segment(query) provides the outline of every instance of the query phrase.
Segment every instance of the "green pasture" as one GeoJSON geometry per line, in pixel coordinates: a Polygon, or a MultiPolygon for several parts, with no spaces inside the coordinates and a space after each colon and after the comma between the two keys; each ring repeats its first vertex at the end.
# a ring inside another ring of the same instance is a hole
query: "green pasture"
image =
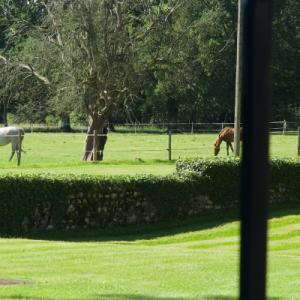
{"type": "MultiPolygon", "coordinates": [[[[22,155],[22,162],[20,167],[17,167],[16,160],[8,162],[10,151],[10,146],[6,146],[0,147],[0,173],[40,173],[44,172],[53,173],[100,174],[136,174],[141,173],[162,174],[162,175],[174,172],[174,161],[180,157],[193,157],[197,156],[208,157],[213,157],[213,144],[218,134],[176,134],[172,136],[172,161],[168,162],[168,136],[165,134],[145,134],[141,133],[133,134],[110,133],[108,139],[103,162],[95,164],[93,163],[85,163],[81,161],[85,136],[84,134],[52,133],[26,133],[24,141],[24,148],[27,152],[22,155]]],[[[285,135],[271,135],[271,156],[279,156],[296,157],[297,151],[297,136],[285,135]]],[[[226,156],[225,144],[222,144],[220,156],[226,156]]]]}
{"type": "MultiPolygon", "coordinates": [[[[239,222],[233,217],[222,217],[214,215],[186,221],[117,229],[106,231],[61,232],[35,235],[24,238],[0,238],[0,279],[8,279],[21,280],[24,284],[11,286],[7,285],[0,286],[0,299],[65,300],[73,299],[80,300],[192,300],[200,299],[215,300],[236,300],[238,294],[239,248],[239,222]]],[[[299,209],[286,209],[274,212],[270,221],[269,239],[268,290],[269,300],[293,300],[300,299],[300,242],[299,238],[300,222],[299,209]]]]}

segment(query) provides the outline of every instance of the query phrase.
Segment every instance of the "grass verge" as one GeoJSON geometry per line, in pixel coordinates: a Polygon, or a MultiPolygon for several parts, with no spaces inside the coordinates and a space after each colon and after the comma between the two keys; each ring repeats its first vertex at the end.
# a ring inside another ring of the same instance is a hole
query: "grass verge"
{"type": "MultiPolygon", "coordinates": [[[[229,300],[237,299],[238,292],[239,234],[239,223],[234,213],[228,213],[226,217],[219,215],[199,217],[186,221],[167,222],[156,225],[133,226],[103,231],[55,232],[44,235],[37,234],[21,238],[0,238],[0,266],[2,278],[27,281],[34,283],[28,285],[0,286],[0,299],[20,299],[47,300],[64,299],[139,300],[186,300],[190,299],[229,300]]],[[[300,291],[299,279],[300,275],[300,242],[299,238],[300,222],[299,207],[275,209],[271,215],[269,223],[269,261],[268,292],[270,299],[299,299],[300,291]]]]}

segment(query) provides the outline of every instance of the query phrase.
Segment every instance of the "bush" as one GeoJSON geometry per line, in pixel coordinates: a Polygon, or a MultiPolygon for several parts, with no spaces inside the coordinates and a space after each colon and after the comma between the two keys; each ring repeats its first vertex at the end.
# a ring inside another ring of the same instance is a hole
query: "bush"
{"type": "MultiPolygon", "coordinates": [[[[177,161],[176,166],[177,173],[182,177],[190,176],[202,178],[202,180],[206,180],[207,192],[210,198],[214,203],[231,201],[235,203],[237,199],[239,199],[240,175],[240,159],[229,158],[227,159],[218,158],[208,159],[198,158],[196,159],[185,159],[177,161]]],[[[300,186],[299,182],[300,176],[300,159],[289,159],[274,159],[270,160],[271,178],[270,203],[283,203],[300,202],[300,186]]]]}
{"type": "Polygon", "coordinates": [[[68,229],[102,227],[107,227],[119,225],[155,222],[159,220],[182,217],[196,214],[212,208],[206,197],[199,196],[201,180],[195,181],[188,178],[181,178],[177,176],[161,177],[149,176],[127,177],[57,176],[22,175],[24,176],[0,176],[0,232],[12,233],[37,229],[44,229],[61,228],[68,229]]]}
{"type": "MultiPolygon", "coordinates": [[[[166,177],[153,176],[119,177],[106,177],[63,175],[44,175],[0,176],[0,233],[17,233],[34,230],[67,229],[109,227],[117,225],[148,223],[200,214],[206,212],[238,207],[240,176],[240,161],[235,159],[197,159],[179,160],[176,165],[177,174],[166,177]]],[[[272,180],[271,191],[271,203],[299,203],[300,197],[300,160],[271,160],[272,180]]]]}
{"type": "Polygon", "coordinates": [[[53,115],[47,115],[45,119],[45,121],[46,125],[51,126],[58,127],[58,126],[60,122],[60,117],[53,115]]]}
{"type": "Polygon", "coordinates": [[[203,184],[202,191],[204,188],[206,196],[207,194],[212,202],[218,205],[222,205],[237,204],[239,198],[240,182],[240,163],[238,159],[223,159],[215,158],[213,159],[198,158],[194,159],[182,159],[177,161],[176,166],[176,170],[181,178],[192,177],[196,180],[196,178],[201,178],[203,184]]]}

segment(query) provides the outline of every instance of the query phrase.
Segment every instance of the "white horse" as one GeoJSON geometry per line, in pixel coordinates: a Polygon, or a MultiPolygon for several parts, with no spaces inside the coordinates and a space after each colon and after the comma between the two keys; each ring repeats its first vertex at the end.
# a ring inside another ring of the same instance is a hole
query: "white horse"
{"type": "Polygon", "coordinates": [[[0,146],[3,146],[8,144],[11,143],[12,147],[12,152],[9,161],[11,161],[16,151],[19,158],[20,156],[20,151],[22,151],[21,145],[24,137],[24,131],[22,128],[12,127],[2,127],[4,128],[0,128],[0,146]]]}

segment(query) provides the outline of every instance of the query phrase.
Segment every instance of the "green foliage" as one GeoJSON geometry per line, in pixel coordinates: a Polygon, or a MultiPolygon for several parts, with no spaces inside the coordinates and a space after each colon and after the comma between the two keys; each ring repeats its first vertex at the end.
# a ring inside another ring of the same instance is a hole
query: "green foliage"
{"type": "Polygon", "coordinates": [[[0,177],[0,195],[1,199],[0,210],[0,232],[19,232],[23,230],[53,228],[102,227],[135,223],[144,223],[196,214],[205,209],[203,200],[193,198],[199,190],[199,183],[192,180],[175,176],[163,177],[148,176],[124,177],[117,177],[73,176],[28,175],[14,176],[9,175],[0,177]]]}
{"type": "Polygon", "coordinates": [[[37,207],[44,205],[49,202],[56,207],[53,217],[57,218],[58,214],[62,211],[61,207],[63,203],[63,197],[66,186],[62,184],[62,181],[54,178],[46,178],[43,176],[27,176],[0,176],[0,196],[2,200],[0,206],[1,218],[0,225],[1,231],[12,231],[19,230],[25,215],[31,215],[37,207]],[[56,196],[52,196],[54,192],[56,196]]]}
{"type": "MultiPolygon", "coordinates": [[[[237,159],[225,159],[221,158],[207,159],[199,158],[197,159],[184,159],[177,161],[176,166],[177,171],[181,177],[190,177],[199,178],[206,180],[208,192],[213,201],[222,202],[227,200],[236,202],[239,196],[240,174],[240,161],[237,159]]],[[[300,159],[287,159],[273,159],[270,161],[271,177],[271,188],[270,193],[271,199],[271,203],[288,202],[299,202],[300,198],[300,186],[298,182],[300,174],[300,159]]]]}
{"type": "Polygon", "coordinates": [[[144,88],[143,100],[136,103],[139,108],[132,111],[140,118],[147,121],[151,119],[160,122],[183,122],[200,120],[208,122],[229,119],[233,104],[234,79],[235,71],[232,67],[235,63],[235,35],[234,37],[236,3],[229,1],[204,1],[188,1],[177,13],[165,27],[163,37],[160,30],[147,40],[147,51],[139,53],[140,63],[144,65],[152,61],[153,76],[148,75],[147,82],[151,81],[151,85],[147,84],[144,88]]]}
{"type": "MultiPolygon", "coordinates": [[[[176,165],[178,174],[170,175],[165,177],[148,175],[103,177],[84,175],[80,176],[68,175],[1,175],[0,180],[0,232],[17,232],[37,229],[42,230],[55,228],[59,229],[92,228],[142,223],[152,223],[161,220],[175,219],[200,214],[213,210],[223,210],[238,207],[240,179],[240,161],[235,159],[197,159],[179,160],[176,165]]],[[[298,181],[300,174],[300,160],[275,159],[271,161],[272,181],[270,192],[270,204],[289,203],[299,203],[300,197],[300,187],[298,181]]]]}
{"type": "Polygon", "coordinates": [[[176,166],[177,173],[182,177],[186,177],[199,178],[205,182],[205,188],[207,193],[212,201],[219,204],[230,203],[237,203],[239,196],[240,174],[240,165],[239,160],[231,158],[214,158],[210,159],[200,158],[194,159],[181,159],[177,161],[176,166]]]}
{"type": "Polygon", "coordinates": [[[299,183],[300,171],[300,159],[272,159],[271,163],[272,183],[272,187],[271,196],[277,201],[282,201],[282,196],[280,195],[285,195],[285,198],[291,200],[289,201],[298,202],[300,198],[300,187],[299,183]]]}
{"type": "MultiPolygon", "coordinates": [[[[85,113],[89,102],[98,95],[103,94],[94,104],[101,110],[104,95],[110,91],[109,99],[117,98],[116,91],[125,91],[120,97],[111,114],[114,121],[169,122],[204,122],[233,121],[236,40],[237,0],[186,1],[169,15],[170,8],[174,1],[88,1],[50,1],[0,0],[0,53],[9,59],[29,65],[51,81],[51,88],[45,88],[43,84],[33,77],[30,71],[22,69],[16,66],[3,68],[3,61],[0,62],[0,102],[8,106],[8,110],[17,113],[20,120],[39,121],[44,120],[46,115],[55,112],[59,115],[63,112],[85,113]],[[91,45],[96,48],[95,55],[87,55],[86,51],[91,50],[91,45]],[[92,64],[96,64],[93,74],[89,74],[92,64]],[[46,11],[51,8],[54,19],[46,11]],[[58,36],[63,40],[60,46],[58,36]],[[93,56],[93,63],[87,58],[93,56]],[[87,30],[86,23],[91,27],[87,30]],[[116,23],[120,26],[115,30],[116,23]],[[104,17],[109,9],[110,13],[104,17]],[[122,105],[124,98],[126,103],[122,105]]],[[[273,98],[272,115],[274,120],[295,119],[299,116],[300,71],[299,63],[300,31],[300,2],[296,0],[284,0],[274,2],[273,17],[273,98]]]]}
{"type": "Polygon", "coordinates": [[[273,51],[272,55],[273,63],[273,97],[272,101],[273,111],[273,117],[277,119],[291,119],[298,115],[296,110],[300,105],[298,94],[300,93],[300,62],[299,58],[300,38],[300,2],[293,0],[284,0],[282,1],[274,1],[273,15],[274,15],[272,39],[273,41],[273,51]]]}
{"type": "Polygon", "coordinates": [[[45,122],[47,125],[58,126],[60,119],[60,118],[54,115],[49,115],[45,118],[45,122]]]}

